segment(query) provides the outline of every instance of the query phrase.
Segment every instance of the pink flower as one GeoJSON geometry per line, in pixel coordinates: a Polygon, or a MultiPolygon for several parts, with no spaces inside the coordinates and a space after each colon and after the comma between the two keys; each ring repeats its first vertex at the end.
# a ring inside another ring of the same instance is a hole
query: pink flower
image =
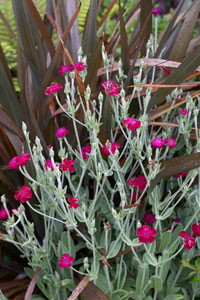
{"type": "MultiPolygon", "coordinates": [[[[8,218],[8,215],[6,210],[5,209],[4,207],[1,211],[0,209],[0,219],[5,220],[8,218]]],[[[10,212],[10,210],[7,211],[10,212]]]]}
{"type": "Polygon", "coordinates": [[[160,67],[157,69],[162,70],[163,70],[165,74],[169,75],[171,72],[171,71],[164,67],[160,67]]]}
{"type": "Polygon", "coordinates": [[[59,67],[61,68],[60,69],[58,73],[61,75],[62,75],[66,72],[70,72],[74,70],[75,69],[74,65],[68,65],[70,66],[63,65],[59,67]]]}
{"type": "Polygon", "coordinates": [[[189,232],[187,237],[187,233],[185,231],[181,231],[179,234],[179,236],[183,238],[185,240],[184,243],[184,248],[188,250],[189,250],[195,246],[195,240],[191,235],[189,232]]]}
{"type": "Polygon", "coordinates": [[[133,118],[129,118],[131,117],[128,118],[123,121],[123,125],[126,126],[127,124],[128,129],[133,130],[131,131],[138,129],[136,128],[140,128],[141,126],[141,122],[133,118]]]}
{"type": "Polygon", "coordinates": [[[78,72],[80,72],[84,70],[84,69],[88,67],[82,63],[84,62],[77,62],[79,63],[75,64],[75,67],[78,72]]]}
{"type": "MultiPolygon", "coordinates": [[[[139,204],[141,205],[143,201],[143,198],[141,198],[139,197],[141,197],[141,193],[137,192],[139,193],[135,192],[133,192],[132,198],[132,202],[131,203],[133,204],[140,198],[140,202],[139,204]]],[[[131,194],[130,197],[131,199],[131,194]]]]}
{"type": "Polygon", "coordinates": [[[104,145],[102,149],[103,153],[107,156],[110,156],[111,153],[114,154],[117,148],[118,149],[120,148],[120,144],[118,143],[110,143],[111,145],[109,150],[106,145],[106,144],[104,145]]]}
{"type": "Polygon", "coordinates": [[[155,222],[155,214],[148,212],[146,212],[144,216],[144,222],[146,222],[152,224],[155,222]]]}
{"type": "Polygon", "coordinates": [[[182,115],[186,115],[190,112],[186,109],[182,109],[181,112],[182,115]]]}
{"type": "Polygon", "coordinates": [[[114,96],[119,94],[120,93],[118,89],[119,87],[118,88],[117,84],[113,84],[115,83],[110,80],[108,80],[106,81],[101,83],[102,87],[105,87],[103,88],[107,91],[105,92],[109,91],[109,96],[114,96]]]}
{"type": "Polygon", "coordinates": [[[15,192],[14,196],[15,200],[19,200],[22,204],[23,203],[27,201],[32,197],[32,192],[30,187],[26,185],[23,185],[21,189],[15,192]]]}
{"type": "Polygon", "coordinates": [[[20,165],[21,166],[25,166],[27,164],[27,160],[31,160],[30,155],[26,152],[21,155],[16,156],[12,158],[10,162],[8,164],[9,168],[12,169],[18,169],[20,165]]]}
{"type": "Polygon", "coordinates": [[[166,146],[166,143],[163,139],[159,138],[154,138],[151,142],[151,146],[155,148],[163,148],[161,147],[166,146]]]}
{"type": "Polygon", "coordinates": [[[63,138],[64,136],[69,134],[69,131],[64,127],[60,128],[56,131],[55,137],[56,136],[58,138],[63,138]]]}
{"type": "Polygon", "coordinates": [[[180,223],[181,219],[180,221],[180,218],[176,217],[174,220],[175,223],[180,223]]]}
{"type": "Polygon", "coordinates": [[[136,180],[132,180],[132,178],[130,178],[128,184],[131,186],[135,186],[133,187],[140,189],[138,190],[143,191],[145,188],[147,183],[146,180],[145,176],[139,176],[134,179],[136,180]]]}
{"type": "Polygon", "coordinates": [[[53,83],[52,82],[51,86],[48,87],[45,91],[45,95],[48,95],[57,93],[62,87],[62,85],[61,84],[53,83]]]}
{"type": "Polygon", "coordinates": [[[52,145],[48,145],[47,148],[50,149],[54,147],[52,145]]]}
{"type": "MultiPolygon", "coordinates": [[[[82,148],[81,153],[83,158],[83,160],[87,160],[87,156],[91,153],[91,146],[92,145],[88,144],[86,146],[82,148]]],[[[80,151],[78,151],[79,152],[80,154],[80,151]]]]}
{"type": "Polygon", "coordinates": [[[71,264],[74,260],[74,258],[70,256],[68,255],[70,254],[64,254],[61,258],[60,256],[59,263],[59,267],[62,269],[65,267],[69,269],[71,266],[71,264]]]}
{"type": "Polygon", "coordinates": [[[166,138],[164,141],[167,143],[168,143],[170,149],[173,148],[177,147],[176,146],[176,141],[175,140],[170,138],[166,138]]]}
{"type": "Polygon", "coordinates": [[[156,8],[152,9],[152,14],[156,16],[156,15],[160,14],[160,9],[159,8],[156,8]]]}
{"type": "Polygon", "coordinates": [[[156,230],[155,229],[150,227],[149,225],[142,225],[141,227],[137,229],[137,234],[139,237],[139,241],[142,243],[153,243],[155,239],[156,234],[156,230]]]}
{"type": "Polygon", "coordinates": [[[72,173],[74,172],[74,168],[73,166],[75,162],[74,160],[70,160],[67,158],[66,157],[63,161],[63,164],[60,164],[59,167],[62,171],[66,171],[69,170],[71,174],[72,173]]]}
{"type": "Polygon", "coordinates": [[[45,168],[47,172],[49,168],[50,169],[51,169],[52,172],[54,169],[53,165],[51,160],[47,160],[45,163],[45,168]]]}
{"type": "Polygon", "coordinates": [[[179,173],[175,175],[172,176],[176,178],[182,177],[185,177],[187,175],[187,171],[181,173],[179,173]]]}
{"type": "Polygon", "coordinates": [[[200,222],[196,224],[194,224],[192,225],[192,229],[193,233],[196,237],[200,237],[200,222]]]}
{"type": "Polygon", "coordinates": [[[78,198],[74,197],[70,198],[72,199],[68,199],[69,204],[70,202],[69,208],[73,208],[72,207],[75,209],[77,209],[79,206],[79,204],[75,202],[79,201],[78,200],[78,198]]]}

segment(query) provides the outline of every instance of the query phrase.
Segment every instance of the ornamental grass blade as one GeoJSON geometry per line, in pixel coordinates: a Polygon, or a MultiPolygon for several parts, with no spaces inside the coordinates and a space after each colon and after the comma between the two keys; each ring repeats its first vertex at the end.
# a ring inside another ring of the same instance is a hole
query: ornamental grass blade
{"type": "MultiPolygon", "coordinates": [[[[66,42],[66,45],[73,59],[73,61],[77,62],[78,59],[77,54],[80,47],[80,37],[78,27],[78,23],[77,19],[76,19],[73,24],[66,42]]],[[[65,29],[73,16],[73,15],[77,8],[77,2],[76,0],[70,1],[60,1],[60,10],[61,22],[63,25],[65,29]]]]}
{"type": "Polygon", "coordinates": [[[200,10],[200,5],[199,0],[196,0],[192,2],[192,3],[189,10],[186,15],[179,31],[177,35],[176,39],[170,52],[170,58],[183,57],[185,56],[191,39],[199,16],[200,10]]]}
{"type": "MultiPolygon", "coordinates": [[[[56,76],[60,66],[62,60],[63,50],[62,42],[60,41],[57,48],[56,52],[49,66],[44,75],[40,89],[39,97],[43,97],[45,89],[55,78],[55,76],[56,76]]],[[[69,23],[61,39],[63,42],[64,43],[65,43],[71,29],[79,13],[80,9],[80,4],[77,8],[77,9],[69,23]]]]}
{"type": "Polygon", "coordinates": [[[42,43],[41,38],[35,23],[25,2],[21,0],[12,0],[16,23],[18,30],[19,37],[24,53],[29,64],[34,66],[34,68],[38,76],[42,78],[45,72],[46,68],[46,51],[42,43]]]}
{"type": "Polygon", "coordinates": [[[0,86],[0,102],[3,107],[3,108],[9,116],[11,118],[16,122],[18,126],[21,126],[22,118],[22,116],[19,104],[14,91],[13,89],[13,85],[11,85],[10,80],[9,80],[2,64],[0,60],[0,79],[1,77],[0,86]]]}
{"type": "Polygon", "coordinates": [[[145,23],[147,19],[149,19],[148,20],[144,29],[144,30],[141,41],[142,46],[141,47],[141,56],[145,56],[146,54],[146,46],[147,42],[149,39],[152,29],[152,7],[153,9],[152,1],[141,0],[141,4],[140,21],[140,27],[145,23]]]}
{"type": "Polygon", "coordinates": [[[119,1],[119,12],[120,24],[120,28],[121,46],[121,56],[124,70],[126,74],[127,74],[130,68],[130,62],[129,57],[128,44],[126,32],[125,24],[123,16],[123,12],[121,6],[120,0],[119,1]]]}
{"type": "Polygon", "coordinates": [[[39,13],[34,4],[32,0],[26,0],[26,3],[33,18],[42,36],[45,41],[50,54],[52,59],[55,53],[55,48],[48,30],[41,18],[39,13]]]}
{"type": "MultiPolygon", "coordinates": [[[[172,106],[172,104],[170,103],[163,104],[163,105],[149,111],[148,114],[148,120],[150,121],[154,120],[158,118],[169,111],[170,109],[174,109],[185,103],[186,103],[186,96],[185,96],[181,98],[172,106]]],[[[190,95],[192,98],[193,99],[197,97],[199,95],[200,97],[200,91],[198,91],[196,92],[190,93],[190,95]]]]}
{"type": "Polygon", "coordinates": [[[103,34],[98,42],[98,44],[95,53],[92,58],[91,61],[90,67],[89,67],[87,75],[84,83],[86,87],[89,84],[92,91],[95,91],[97,83],[97,73],[100,66],[102,62],[102,45],[104,37],[104,35],[103,34]]]}
{"type": "MultiPolygon", "coordinates": [[[[155,54],[155,56],[156,58],[160,56],[161,52],[166,46],[166,42],[168,42],[168,45],[166,50],[165,51],[165,52],[169,49],[171,48],[172,44],[173,43],[177,33],[174,36],[172,40],[171,38],[171,43],[169,43],[170,36],[172,35],[172,31],[174,30],[174,26],[179,16],[183,11],[186,7],[186,6],[189,1],[187,0],[181,0],[179,4],[175,11],[172,18],[162,36],[161,40],[159,41],[159,45],[157,50],[155,54]]],[[[179,23],[181,20],[180,18],[179,23]]]]}
{"type": "Polygon", "coordinates": [[[5,128],[9,129],[12,133],[16,134],[21,140],[24,140],[24,135],[21,129],[21,127],[17,126],[15,122],[7,115],[9,114],[6,114],[4,110],[0,107],[0,125],[5,128]]]}
{"type": "MultiPolygon", "coordinates": [[[[179,84],[185,80],[190,74],[194,72],[199,65],[200,62],[199,57],[200,50],[200,46],[199,46],[187,57],[185,59],[181,65],[172,73],[171,73],[163,83],[168,85],[173,84],[179,84]]],[[[165,101],[165,97],[173,91],[173,88],[169,88],[165,89],[161,89],[156,92],[151,99],[148,106],[148,110],[149,110],[156,105],[158,105],[164,102],[165,101]]]]}
{"type": "Polygon", "coordinates": [[[94,55],[96,47],[96,41],[97,23],[97,0],[94,0],[90,2],[90,6],[85,30],[82,44],[84,56],[85,54],[87,57],[87,65],[90,67],[91,60],[93,55],[94,55]]]}

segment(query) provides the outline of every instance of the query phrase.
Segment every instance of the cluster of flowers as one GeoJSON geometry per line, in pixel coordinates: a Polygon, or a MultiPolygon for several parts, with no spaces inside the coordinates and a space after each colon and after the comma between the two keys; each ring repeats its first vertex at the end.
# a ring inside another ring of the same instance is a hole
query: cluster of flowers
{"type": "Polygon", "coordinates": [[[31,159],[30,155],[26,152],[25,152],[21,155],[20,155],[13,157],[9,163],[8,164],[9,168],[12,169],[17,169],[21,166],[25,166],[26,165],[28,160],[32,160],[31,159]]]}
{"type": "Polygon", "coordinates": [[[151,142],[151,146],[155,148],[163,148],[163,147],[168,145],[170,149],[173,148],[177,147],[176,146],[176,142],[175,140],[171,138],[167,138],[164,140],[161,138],[156,138],[158,137],[154,138],[151,142]]]}
{"type": "MultiPolygon", "coordinates": [[[[186,232],[187,231],[181,231],[178,235],[184,239],[184,248],[188,250],[189,250],[194,247],[196,242],[195,243],[195,238],[193,237],[192,236],[190,232],[189,231],[188,236],[186,232]]],[[[197,223],[192,225],[192,229],[191,227],[193,233],[195,237],[200,237],[200,222],[197,223]]]]}

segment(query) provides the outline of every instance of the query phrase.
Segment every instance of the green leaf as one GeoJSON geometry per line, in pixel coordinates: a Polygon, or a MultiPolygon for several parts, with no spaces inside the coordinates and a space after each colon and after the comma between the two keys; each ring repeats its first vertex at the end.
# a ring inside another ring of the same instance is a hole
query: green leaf
{"type": "Polygon", "coordinates": [[[184,300],[184,296],[180,294],[172,294],[167,296],[162,300],[184,300]]]}
{"type": "Polygon", "coordinates": [[[159,216],[160,221],[161,220],[164,220],[168,218],[170,215],[171,217],[171,215],[173,212],[174,211],[174,207],[169,207],[171,208],[168,208],[166,212],[162,215],[159,216]]]}
{"type": "Polygon", "coordinates": [[[200,282],[200,276],[197,276],[195,277],[190,281],[193,282],[200,282]]]}
{"type": "Polygon", "coordinates": [[[158,263],[156,258],[153,254],[146,252],[144,255],[144,261],[148,263],[149,265],[156,266],[158,263]]]}
{"type": "Polygon", "coordinates": [[[164,252],[162,251],[165,250],[166,246],[168,246],[170,242],[172,233],[169,231],[167,231],[163,233],[162,236],[160,248],[160,252],[164,252]]]}
{"type": "Polygon", "coordinates": [[[152,283],[152,287],[157,291],[160,292],[158,291],[162,291],[163,285],[163,283],[161,277],[156,275],[152,275],[150,279],[152,283]]]}
{"type": "Polygon", "coordinates": [[[145,296],[144,293],[144,289],[147,284],[148,284],[149,278],[149,268],[147,264],[143,264],[140,268],[137,276],[136,283],[136,294],[141,297],[144,296],[145,296]]]}
{"type": "Polygon", "coordinates": [[[112,241],[111,245],[110,245],[107,257],[107,259],[111,258],[116,256],[120,250],[122,243],[122,241],[121,240],[114,240],[116,241],[112,241]],[[117,241],[117,243],[115,242],[117,241]]]}
{"type": "Polygon", "coordinates": [[[70,256],[75,257],[75,248],[73,240],[70,235],[70,232],[66,231],[64,231],[61,236],[61,246],[64,254],[65,253],[67,252],[70,256]]]}

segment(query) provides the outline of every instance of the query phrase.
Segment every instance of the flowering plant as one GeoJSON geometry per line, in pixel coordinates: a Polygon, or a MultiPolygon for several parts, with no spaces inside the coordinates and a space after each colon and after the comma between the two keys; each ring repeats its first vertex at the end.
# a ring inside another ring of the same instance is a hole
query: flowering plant
{"type": "MultiPolygon", "coordinates": [[[[130,104],[135,94],[141,92],[140,88],[134,88],[131,99],[125,99],[122,80],[117,83],[109,81],[107,55],[103,53],[107,77],[107,81],[102,84],[104,96],[101,92],[96,100],[91,100],[91,93],[89,85],[85,90],[84,97],[78,92],[80,103],[74,93],[74,71],[85,72],[86,68],[81,62],[73,66],[62,66],[60,73],[65,75],[67,89],[66,98],[67,109],[60,103],[58,93],[62,92],[62,86],[54,83],[45,91],[46,95],[54,94],[58,103],[73,125],[73,132],[63,126],[56,131],[56,137],[60,147],[58,154],[54,153],[53,147],[49,147],[49,157],[44,157],[43,148],[37,136],[34,144],[31,148],[28,130],[24,122],[22,127],[27,143],[29,152],[13,158],[8,164],[11,169],[19,168],[20,172],[26,177],[28,183],[15,192],[14,197],[20,204],[19,209],[12,213],[7,207],[7,198],[1,197],[4,207],[1,213],[7,232],[5,240],[14,244],[28,260],[30,268],[24,269],[31,278],[36,268],[40,268],[37,284],[46,299],[66,299],[75,288],[75,282],[82,276],[87,276],[111,299],[166,299],[184,299],[186,294],[191,300],[200,293],[196,284],[186,285],[187,273],[181,266],[181,259],[190,259],[200,254],[199,231],[200,194],[194,178],[199,174],[198,170],[189,171],[198,165],[173,167],[182,148],[188,154],[181,158],[187,162],[187,155],[199,151],[200,143],[197,125],[197,112],[192,98],[188,96],[187,109],[193,110],[194,116],[191,120],[191,114],[180,114],[177,119],[178,127],[173,127],[170,131],[162,127],[154,134],[152,125],[148,121],[147,109],[151,96],[151,89],[147,89],[142,105],[143,113],[137,117],[129,114],[130,104]],[[34,224],[29,222],[24,206],[30,207],[43,221],[45,232],[41,241],[34,230],[34,224]],[[102,114],[107,100],[111,108],[112,125],[110,132],[102,129],[102,114]],[[192,145],[187,138],[194,124],[197,140],[192,145]],[[83,137],[78,134],[78,124],[87,129],[87,136],[83,137]],[[84,123],[76,118],[76,113],[81,106],[84,117],[84,123]],[[77,147],[72,147],[68,139],[71,133],[76,137],[77,147]],[[167,169],[167,163],[171,158],[172,164],[170,171],[162,175],[163,168],[167,169]],[[27,167],[30,163],[35,171],[35,178],[31,177],[27,167]],[[37,205],[32,204],[33,197],[38,201],[37,205]]],[[[168,123],[172,121],[168,114],[168,123]]]]}

